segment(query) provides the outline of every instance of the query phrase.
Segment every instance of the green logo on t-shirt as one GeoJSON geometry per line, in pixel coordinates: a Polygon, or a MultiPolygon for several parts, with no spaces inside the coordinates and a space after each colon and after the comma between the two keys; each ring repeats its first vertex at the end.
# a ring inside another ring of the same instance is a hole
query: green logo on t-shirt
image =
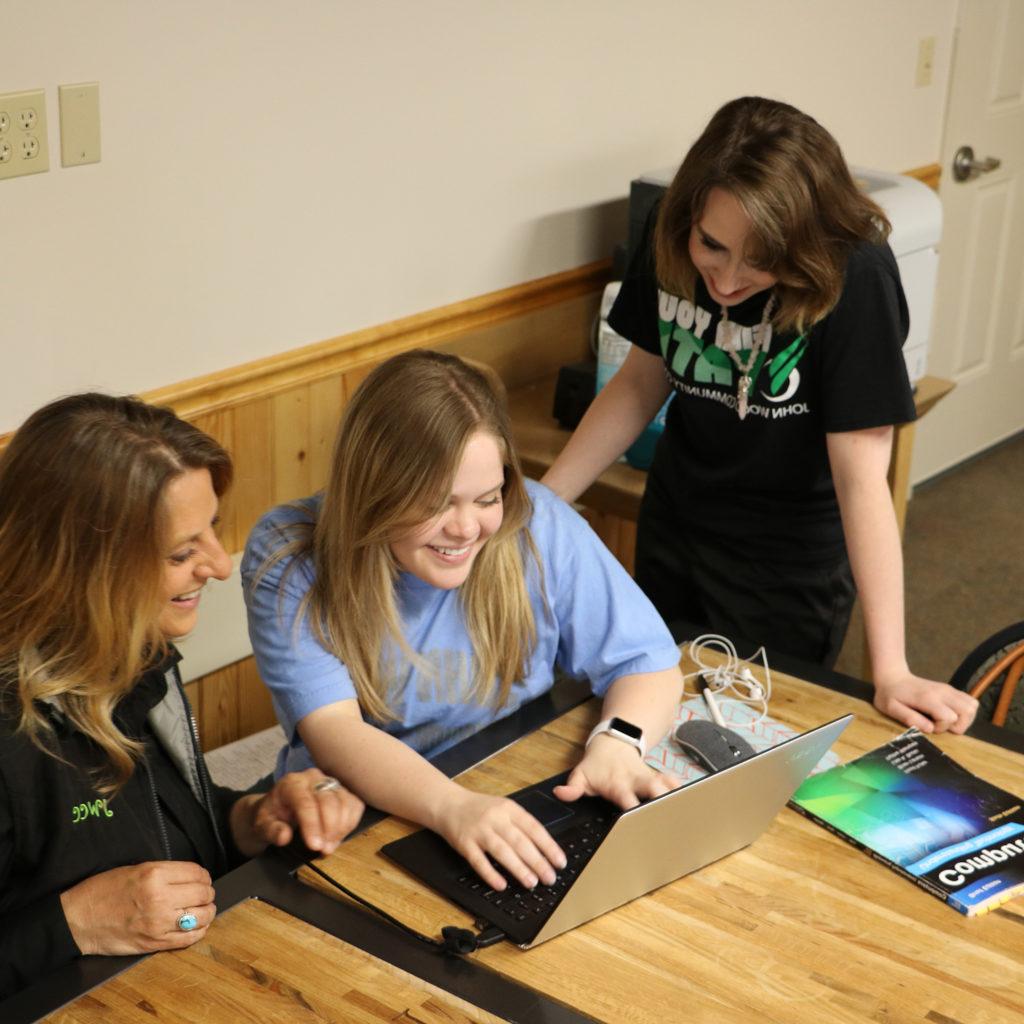
{"type": "Polygon", "coordinates": [[[79,803],[72,807],[72,820],[74,825],[85,821],[91,817],[96,818],[104,817],[109,818],[113,816],[113,812],[108,808],[106,799],[99,798],[92,801],[79,803]]]}
{"type": "MultiPolygon", "coordinates": [[[[659,332],[662,355],[677,390],[698,397],[728,402],[733,400],[727,395],[706,386],[711,385],[731,390],[735,385],[735,365],[728,352],[704,337],[715,320],[711,313],[690,301],[659,290],[659,332]]],[[[751,408],[774,419],[784,410],[771,408],[792,399],[799,387],[800,377],[797,367],[808,348],[807,335],[800,335],[768,361],[766,352],[760,352],[750,370],[751,394],[760,394],[771,405],[751,408]],[[759,380],[767,360],[767,381],[759,380]]],[[[737,356],[745,366],[761,325],[749,327],[730,325],[740,338],[737,356]]],[[[803,404],[799,411],[807,411],[803,404]]]]}

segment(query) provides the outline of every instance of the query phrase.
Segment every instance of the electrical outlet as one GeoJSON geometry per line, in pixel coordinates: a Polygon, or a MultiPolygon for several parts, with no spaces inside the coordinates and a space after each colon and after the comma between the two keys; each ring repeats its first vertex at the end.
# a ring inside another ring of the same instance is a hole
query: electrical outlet
{"type": "Polygon", "coordinates": [[[49,171],[45,91],[41,89],[0,95],[0,179],[49,171]]]}

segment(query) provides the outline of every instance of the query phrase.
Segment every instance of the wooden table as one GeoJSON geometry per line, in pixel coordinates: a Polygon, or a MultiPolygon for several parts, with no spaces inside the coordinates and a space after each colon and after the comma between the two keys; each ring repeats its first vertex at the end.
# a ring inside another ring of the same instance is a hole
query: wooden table
{"type": "MultiPolygon", "coordinates": [[[[982,917],[968,919],[786,807],[763,836],[746,849],[529,951],[501,943],[474,956],[504,977],[529,986],[600,1021],[663,1022],[677,1018],[692,1022],[752,1021],[785,1024],[881,1021],[944,1024],[1019,1024],[1024,1017],[1024,901],[1017,900],[982,917]]],[[[390,818],[340,848],[322,867],[377,904],[401,909],[401,918],[430,935],[449,923],[470,925],[469,918],[376,852],[382,844],[410,832],[408,824],[390,818]]],[[[591,700],[464,775],[464,784],[481,791],[501,794],[573,765],[599,710],[591,700]]],[[[845,761],[892,738],[899,729],[859,699],[786,677],[776,677],[772,716],[803,730],[853,710],[857,717],[835,748],[845,761]]],[[[968,737],[939,737],[936,742],[968,767],[1005,788],[1019,791],[1024,777],[1024,756],[968,737]]],[[[324,885],[309,872],[309,885],[324,885]]]]}
{"type": "Polygon", "coordinates": [[[183,952],[157,954],[48,1018],[54,1024],[92,1024],[96,1022],[173,1020],[177,1021],[270,1022],[418,1022],[422,1024],[455,1024],[459,1022],[497,1022],[497,1018],[262,901],[248,900],[219,915],[203,941],[183,952]]]}
{"type": "MultiPolygon", "coordinates": [[[[40,1005],[59,1006],[69,978],[78,988],[71,1003],[48,1020],[129,1024],[159,1020],[232,1024],[237,1021],[523,1021],[532,1024],[576,1024],[588,1018],[606,1021],[773,1022],[788,1024],[876,1021],[888,1024],[1019,1024],[1024,1015],[1024,899],[969,920],[787,807],[763,836],[746,849],[527,952],[501,944],[462,960],[438,956],[340,897],[304,868],[296,878],[279,854],[264,855],[217,883],[221,914],[205,940],[189,951],[142,959],[87,958],[0,1009],[3,1024],[37,1020],[40,1005]],[[88,966],[120,975],[100,985],[88,966]]],[[[571,683],[441,756],[438,766],[449,774],[476,763],[461,780],[481,792],[504,793],[572,765],[597,715],[597,705],[571,683]]],[[[377,853],[381,845],[412,830],[400,820],[381,819],[318,864],[357,892],[431,936],[447,924],[471,924],[467,916],[377,853]]],[[[817,668],[814,676],[833,690],[775,672],[772,716],[803,730],[853,710],[857,717],[835,748],[844,760],[880,745],[899,731],[861,699],[869,690],[861,683],[817,668]]],[[[979,724],[977,737],[938,737],[936,742],[973,771],[1017,793],[1024,776],[1024,742],[1020,736],[979,724]]],[[[797,663],[779,656],[772,665],[792,672],[797,663]]]]}

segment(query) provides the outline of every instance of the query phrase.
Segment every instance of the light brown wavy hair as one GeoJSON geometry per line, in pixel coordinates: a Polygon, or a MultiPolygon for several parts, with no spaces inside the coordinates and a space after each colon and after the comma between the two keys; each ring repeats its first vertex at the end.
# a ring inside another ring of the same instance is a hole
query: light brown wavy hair
{"type": "Polygon", "coordinates": [[[388,652],[388,640],[424,671],[429,670],[405,641],[395,601],[395,586],[400,570],[389,545],[441,513],[448,504],[453,481],[469,438],[481,431],[496,439],[503,461],[502,524],[479,551],[459,594],[474,654],[473,700],[504,705],[513,682],[522,678],[537,639],[526,579],[528,559],[541,571],[528,525],[532,509],[512,440],[503,386],[494,371],[454,356],[426,350],[412,350],[385,361],[364,380],[347,405],[334,447],[330,472],[317,522],[292,529],[293,540],[268,560],[269,564],[288,555],[311,558],[316,580],[297,614],[308,615],[315,637],[347,666],[363,711],[380,722],[395,718],[391,703],[402,683],[400,668],[388,652]]]}
{"type": "Polygon", "coordinates": [[[76,729],[96,742],[108,763],[100,772],[101,792],[115,793],[131,775],[143,749],[117,729],[112,712],[147,665],[167,651],[158,627],[168,526],[164,497],[168,484],[188,469],[209,469],[216,494],[223,495],[233,477],[230,457],[218,443],[165,408],[151,406],[135,398],[88,393],[60,399],[37,411],[19,428],[0,457],[0,695],[4,711],[34,743],[51,753],[52,729],[41,702],[54,704],[76,729]]]}
{"type": "Polygon", "coordinates": [[[856,186],[836,140],[817,121],[788,104],[758,97],[742,97],[721,106],[690,149],[660,203],[654,241],[657,278],[664,289],[692,300],[698,272],[690,259],[688,244],[691,229],[700,219],[710,191],[719,187],[733,194],[752,221],[752,244],[746,255],[752,265],[775,276],[779,305],[772,319],[777,328],[803,331],[826,315],[840,298],[848,253],[858,241],[884,242],[892,228],[883,211],[856,186]]]}

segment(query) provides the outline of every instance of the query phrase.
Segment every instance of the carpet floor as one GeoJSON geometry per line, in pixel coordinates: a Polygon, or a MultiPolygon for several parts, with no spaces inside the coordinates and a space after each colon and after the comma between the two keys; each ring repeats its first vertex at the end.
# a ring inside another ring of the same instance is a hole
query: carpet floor
{"type": "MultiPolygon", "coordinates": [[[[947,680],[965,656],[985,638],[1007,626],[1024,619],[1024,435],[1020,435],[917,487],[908,506],[904,545],[908,661],[913,671],[930,679],[947,680]]],[[[863,626],[857,611],[836,668],[851,675],[862,676],[863,626]]]]}

